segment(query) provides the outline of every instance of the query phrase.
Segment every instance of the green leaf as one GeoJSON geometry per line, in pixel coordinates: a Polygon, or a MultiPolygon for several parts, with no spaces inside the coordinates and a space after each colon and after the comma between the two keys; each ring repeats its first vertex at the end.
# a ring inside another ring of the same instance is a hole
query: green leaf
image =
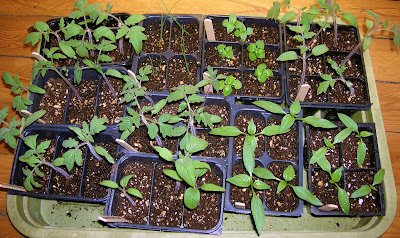
{"type": "Polygon", "coordinates": [[[75,8],[79,9],[79,10],[83,11],[85,7],[87,4],[87,0],[79,0],[75,2],[74,7],[75,8]]]}
{"type": "Polygon", "coordinates": [[[313,195],[310,191],[303,187],[299,186],[292,186],[293,190],[298,197],[303,200],[306,201],[315,206],[322,206],[323,204],[320,200],[313,195]]]}
{"type": "Polygon", "coordinates": [[[190,188],[187,188],[184,194],[184,204],[190,209],[195,209],[200,201],[200,192],[198,188],[188,187],[190,188]]]}
{"type": "Polygon", "coordinates": [[[267,179],[265,180],[277,179],[271,171],[265,168],[255,168],[253,172],[255,176],[256,175],[258,178],[267,179]]]}
{"type": "Polygon", "coordinates": [[[252,217],[254,221],[258,235],[261,235],[263,228],[265,215],[261,199],[258,197],[253,193],[253,195],[251,201],[251,211],[252,217]]]}
{"type": "Polygon", "coordinates": [[[363,49],[365,52],[366,48],[367,50],[372,41],[372,37],[367,35],[364,37],[363,44],[363,49]]]}
{"type": "Polygon", "coordinates": [[[98,60],[102,62],[112,62],[113,61],[111,57],[107,55],[106,55],[103,54],[99,56],[98,60]]]}
{"type": "Polygon", "coordinates": [[[189,158],[182,158],[184,159],[180,159],[176,160],[175,164],[176,170],[180,178],[181,177],[189,186],[194,187],[195,187],[195,183],[196,179],[195,176],[195,169],[192,160],[189,158]]]}
{"type": "Polygon", "coordinates": [[[212,135],[227,136],[237,136],[243,134],[245,134],[238,129],[238,128],[231,126],[227,126],[225,127],[221,127],[213,129],[208,133],[212,135]]]}
{"type": "Polygon", "coordinates": [[[36,148],[36,143],[38,135],[31,135],[33,136],[29,136],[25,137],[24,141],[25,145],[27,145],[29,148],[34,149],[36,148]]]}
{"type": "Polygon", "coordinates": [[[93,32],[93,36],[98,40],[102,37],[104,37],[114,42],[116,41],[116,38],[114,34],[111,29],[110,29],[105,26],[100,26],[93,32]]]}
{"type": "Polygon", "coordinates": [[[305,118],[303,118],[303,122],[304,122],[314,127],[330,129],[331,128],[336,128],[337,126],[333,123],[328,120],[320,118],[319,118],[312,116],[308,116],[305,118]]]}
{"type": "Polygon", "coordinates": [[[164,148],[157,146],[153,146],[153,147],[159,154],[162,158],[168,161],[174,161],[172,153],[166,148],[164,148]]]}
{"type": "Polygon", "coordinates": [[[290,114],[294,117],[297,117],[298,113],[299,114],[301,110],[301,108],[299,100],[297,100],[290,106],[289,110],[290,114]]]}
{"type": "Polygon", "coordinates": [[[352,25],[355,27],[359,26],[358,25],[357,19],[353,14],[346,12],[345,11],[342,15],[342,17],[346,20],[352,25]]]}
{"type": "Polygon", "coordinates": [[[357,148],[357,162],[358,166],[361,166],[364,162],[364,161],[366,154],[366,144],[361,140],[357,148]]]}
{"type": "Polygon", "coordinates": [[[313,151],[312,156],[309,161],[309,164],[313,164],[324,158],[325,158],[326,152],[327,154],[327,149],[329,148],[325,147],[322,147],[317,150],[318,151],[313,151]]]}
{"type": "Polygon", "coordinates": [[[281,22],[282,23],[284,23],[293,19],[297,16],[295,12],[291,11],[287,13],[282,17],[281,22]]]}
{"type": "Polygon", "coordinates": [[[96,152],[100,155],[105,157],[105,158],[110,164],[114,164],[114,159],[107,151],[107,150],[102,147],[98,146],[95,146],[94,148],[96,152]]]}
{"type": "Polygon", "coordinates": [[[118,78],[122,78],[123,76],[118,70],[114,69],[108,69],[105,74],[109,76],[115,77],[118,78]]]}
{"type": "Polygon", "coordinates": [[[161,111],[164,106],[166,105],[167,101],[166,99],[163,99],[159,101],[154,105],[154,109],[151,111],[152,115],[154,115],[161,111]]]}
{"type": "Polygon", "coordinates": [[[59,44],[59,46],[61,50],[64,54],[70,58],[75,58],[76,55],[75,52],[72,47],[66,44],[65,41],[60,41],[59,44]]]}
{"type": "Polygon", "coordinates": [[[326,93],[330,85],[330,82],[328,81],[324,81],[320,83],[317,89],[317,95],[319,95],[323,93],[326,93]]]}
{"type": "Polygon", "coordinates": [[[192,94],[194,95],[190,95],[188,98],[189,103],[193,104],[194,103],[200,103],[204,101],[204,98],[198,95],[192,94]]]}
{"type": "Polygon", "coordinates": [[[119,182],[122,188],[123,188],[127,187],[129,180],[134,176],[132,175],[128,175],[124,177],[119,181],[121,182],[119,182]]]}
{"type": "Polygon", "coordinates": [[[163,171],[164,174],[173,179],[179,181],[183,181],[183,180],[178,174],[175,170],[165,169],[163,171]]]}
{"type": "Polygon", "coordinates": [[[105,180],[101,182],[100,181],[100,185],[104,185],[103,186],[115,189],[118,188],[118,184],[113,181],[109,180],[105,180]]]}
{"type": "Polygon", "coordinates": [[[270,186],[263,182],[259,180],[255,180],[253,184],[254,188],[258,189],[259,190],[263,190],[270,189],[270,186]]]}
{"type": "Polygon", "coordinates": [[[251,120],[249,124],[248,125],[247,131],[250,135],[254,135],[256,132],[256,124],[255,126],[254,122],[252,117],[251,120]]]}
{"type": "Polygon", "coordinates": [[[155,123],[151,123],[150,125],[149,123],[148,130],[148,134],[151,139],[153,139],[157,136],[158,132],[158,127],[155,123]]]}
{"type": "Polygon", "coordinates": [[[365,138],[366,137],[373,136],[374,134],[370,132],[366,131],[361,131],[360,134],[361,137],[365,138]]]}
{"type": "Polygon", "coordinates": [[[286,115],[282,118],[280,129],[280,131],[281,133],[285,131],[286,131],[291,128],[291,127],[294,123],[295,122],[295,118],[292,115],[288,114],[286,115]]]}
{"type": "Polygon", "coordinates": [[[277,19],[280,13],[280,3],[278,1],[274,1],[273,3],[273,7],[268,11],[267,18],[268,19],[272,18],[273,19],[277,19]]]}
{"type": "Polygon", "coordinates": [[[277,114],[281,114],[286,115],[286,114],[282,108],[278,105],[272,102],[264,101],[256,101],[252,103],[259,107],[269,112],[277,114]]]}
{"type": "Polygon", "coordinates": [[[266,127],[265,127],[262,132],[263,135],[270,136],[281,134],[284,134],[290,131],[290,128],[284,131],[281,131],[281,126],[277,125],[271,125],[266,127]]]}
{"type": "Polygon", "coordinates": [[[282,190],[286,188],[287,184],[288,183],[284,180],[281,180],[278,185],[276,194],[279,194],[282,190]]]}
{"type": "Polygon", "coordinates": [[[343,167],[342,165],[341,167],[337,169],[332,173],[331,178],[332,182],[336,183],[340,181],[342,175],[343,167]]]}
{"type": "Polygon", "coordinates": [[[338,113],[338,116],[340,120],[346,127],[351,129],[352,131],[356,132],[358,131],[358,127],[356,123],[348,116],[344,114],[340,113],[338,113]]]}
{"type": "Polygon", "coordinates": [[[141,14],[136,14],[132,15],[125,20],[125,24],[128,25],[134,25],[144,20],[145,18],[145,16],[141,14]]]}
{"type": "Polygon", "coordinates": [[[368,29],[369,29],[373,28],[374,24],[374,22],[368,19],[366,19],[366,23],[365,24],[368,29]]]}
{"type": "Polygon", "coordinates": [[[280,61],[287,61],[294,60],[298,59],[298,56],[296,52],[294,51],[288,51],[283,53],[275,60],[280,61]]]}
{"type": "Polygon", "coordinates": [[[202,190],[212,192],[225,192],[225,189],[222,187],[214,184],[210,184],[206,183],[207,184],[203,184],[201,187],[202,190]]]}
{"type": "Polygon", "coordinates": [[[321,55],[325,53],[329,50],[328,47],[322,44],[323,45],[318,45],[313,48],[312,51],[312,55],[317,56],[321,55]]]}
{"type": "Polygon", "coordinates": [[[358,189],[351,194],[350,198],[354,198],[353,199],[365,196],[369,194],[370,192],[371,194],[371,189],[369,185],[364,185],[358,189]]]}
{"type": "Polygon", "coordinates": [[[249,187],[251,183],[251,177],[249,175],[245,174],[240,174],[233,177],[229,177],[231,178],[226,179],[226,181],[236,186],[241,187],[249,187]]]}
{"type": "Polygon", "coordinates": [[[199,138],[196,137],[189,133],[188,136],[188,141],[185,147],[185,150],[190,153],[192,154],[203,150],[208,146],[208,142],[206,140],[199,138]]]}
{"type": "Polygon", "coordinates": [[[385,175],[385,169],[380,169],[374,176],[374,178],[372,186],[374,186],[378,184],[382,183],[383,180],[385,175]]]}
{"type": "Polygon", "coordinates": [[[3,108],[0,112],[0,120],[4,120],[8,115],[8,111],[9,107],[7,106],[3,108]]]}
{"type": "Polygon", "coordinates": [[[257,144],[257,139],[255,136],[249,135],[251,136],[246,136],[243,145],[243,160],[244,166],[247,172],[251,175],[252,175],[255,165],[255,158],[254,154],[257,144]]]}
{"type": "Polygon", "coordinates": [[[90,124],[90,129],[91,133],[89,134],[93,135],[99,133],[107,128],[106,127],[104,124],[108,121],[107,120],[106,118],[99,118],[96,116],[94,116],[91,121],[90,124]]]}
{"type": "Polygon", "coordinates": [[[338,196],[339,204],[343,212],[347,214],[349,212],[350,208],[349,199],[346,191],[343,189],[339,187],[338,188],[338,196]]]}
{"type": "Polygon", "coordinates": [[[38,32],[33,32],[29,34],[24,40],[24,44],[26,44],[31,43],[32,45],[33,46],[37,44],[41,39],[42,38],[42,34],[38,32]]]}
{"type": "Polygon", "coordinates": [[[293,180],[294,176],[295,178],[295,172],[293,168],[293,166],[289,165],[291,166],[289,166],[285,169],[283,173],[283,177],[286,181],[290,181],[293,180]]]}
{"type": "Polygon", "coordinates": [[[25,119],[24,126],[25,127],[27,127],[37,120],[43,116],[47,112],[44,110],[39,110],[41,111],[37,111],[33,113],[31,114],[33,115],[31,115],[25,119]]]}
{"type": "Polygon", "coordinates": [[[134,188],[128,188],[126,191],[127,193],[131,195],[139,198],[143,198],[143,196],[140,191],[134,188]]]}
{"type": "Polygon", "coordinates": [[[352,129],[351,128],[347,128],[341,131],[335,136],[333,144],[341,143],[342,142],[352,133],[352,129]]]}
{"type": "Polygon", "coordinates": [[[33,26],[34,26],[34,28],[40,32],[44,32],[49,30],[49,27],[47,23],[40,21],[36,21],[33,26]]]}
{"type": "Polygon", "coordinates": [[[317,161],[317,163],[321,168],[321,169],[330,174],[331,174],[331,166],[329,162],[325,157],[324,155],[324,157],[317,161]]]}

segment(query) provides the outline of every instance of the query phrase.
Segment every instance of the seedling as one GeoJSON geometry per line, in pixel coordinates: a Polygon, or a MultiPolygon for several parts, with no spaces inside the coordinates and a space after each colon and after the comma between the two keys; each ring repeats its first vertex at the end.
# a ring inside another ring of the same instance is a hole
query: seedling
{"type": "Polygon", "coordinates": [[[370,185],[364,185],[355,191],[351,194],[350,198],[358,198],[363,197],[371,193],[372,190],[377,191],[377,190],[374,186],[379,184],[383,182],[385,171],[384,169],[380,169],[374,176],[373,183],[370,185]]]}
{"type": "Polygon", "coordinates": [[[132,175],[127,175],[120,180],[119,185],[115,182],[110,180],[104,180],[99,184],[112,189],[116,189],[120,191],[123,195],[123,197],[126,197],[133,206],[136,206],[136,204],[132,198],[131,196],[134,196],[140,198],[140,199],[144,197],[143,196],[140,191],[134,188],[126,188],[128,185],[129,180],[134,176],[132,175]]]}
{"type": "Polygon", "coordinates": [[[273,72],[269,69],[267,69],[265,64],[261,64],[257,66],[257,68],[254,73],[254,76],[256,76],[258,81],[261,83],[264,83],[268,77],[272,77],[273,76],[273,72]]]}
{"type": "Polygon", "coordinates": [[[220,54],[222,58],[225,58],[232,59],[234,55],[233,56],[232,46],[227,46],[223,44],[219,44],[217,47],[217,50],[220,54]]]}
{"type": "Polygon", "coordinates": [[[219,85],[218,90],[223,90],[223,94],[225,97],[231,94],[232,92],[232,87],[233,87],[237,90],[238,90],[242,87],[242,83],[234,77],[231,75],[229,75],[225,80],[221,80],[219,81],[219,85]]]}
{"type": "Polygon", "coordinates": [[[232,13],[229,17],[228,19],[223,20],[222,24],[226,29],[228,34],[229,34],[235,29],[235,25],[237,21],[237,18],[235,13],[232,13]]]}
{"type": "Polygon", "coordinates": [[[137,79],[144,82],[144,81],[148,81],[149,80],[148,75],[152,73],[152,66],[150,65],[146,65],[148,66],[142,67],[139,69],[139,75],[137,75],[137,79]]]}
{"type": "Polygon", "coordinates": [[[82,123],[82,128],[69,126],[69,129],[75,133],[78,139],[71,138],[71,137],[63,141],[62,146],[68,150],[59,158],[55,159],[54,164],[58,166],[65,165],[68,171],[71,171],[75,163],[79,166],[81,166],[83,161],[81,147],[86,146],[90,149],[89,150],[94,157],[100,161],[103,156],[109,163],[114,164],[114,160],[112,156],[107,152],[107,150],[100,146],[95,146],[91,143],[94,143],[94,136],[107,128],[104,123],[108,122],[106,118],[99,118],[96,116],[94,116],[89,124],[85,122],[82,123]]]}
{"type": "MultiPolygon", "coordinates": [[[[223,81],[228,77],[223,74],[218,74],[218,70],[217,69],[213,70],[214,69],[210,66],[207,66],[207,72],[206,70],[208,80],[209,81],[208,84],[212,85],[212,87],[218,91],[221,89],[219,89],[220,85],[220,81],[223,81]]],[[[205,92],[206,95],[209,94],[210,87],[207,87],[208,91],[205,92]]],[[[206,87],[204,87],[204,90],[206,90],[206,87]]],[[[206,81],[204,81],[204,78],[203,80],[204,82],[208,82],[206,81]]]]}
{"type": "Polygon", "coordinates": [[[249,44],[247,48],[247,49],[249,52],[249,58],[251,61],[255,61],[257,58],[261,59],[265,58],[265,54],[264,45],[263,41],[259,40],[254,44],[249,44]]]}

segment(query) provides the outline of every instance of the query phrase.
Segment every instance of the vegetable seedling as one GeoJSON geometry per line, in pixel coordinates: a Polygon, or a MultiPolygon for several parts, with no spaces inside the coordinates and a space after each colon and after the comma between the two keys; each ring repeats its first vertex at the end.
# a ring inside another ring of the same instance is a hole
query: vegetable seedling
{"type": "Polygon", "coordinates": [[[385,171],[384,169],[380,169],[374,176],[373,182],[372,184],[364,185],[352,193],[350,197],[351,198],[353,199],[362,197],[366,196],[371,193],[372,190],[376,191],[378,190],[374,187],[377,185],[383,182],[385,173],[385,171]]]}
{"type": "Polygon", "coordinates": [[[224,20],[222,23],[223,26],[227,29],[227,33],[230,34],[233,30],[235,36],[240,38],[243,42],[246,40],[247,36],[253,34],[253,29],[250,27],[246,27],[241,21],[237,20],[236,14],[234,13],[232,13],[229,17],[229,18],[224,20]]]}
{"type": "Polygon", "coordinates": [[[113,189],[117,189],[118,190],[122,193],[123,197],[126,197],[132,205],[132,206],[136,206],[136,204],[132,198],[131,196],[133,196],[141,199],[143,196],[139,190],[134,188],[125,188],[128,186],[129,180],[134,176],[132,175],[128,175],[124,177],[119,181],[119,186],[116,182],[109,180],[105,180],[100,183],[100,185],[113,189]]]}
{"type": "Polygon", "coordinates": [[[265,58],[265,54],[264,45],[263,41],[259,40],[257,40],[255,44],[249,44],[247,48],[247,49],[249,53],[249,58],[251,61],[255,61],[257,58],[261,59],[265,58]]]}
{"type": "Polygon", "coordinates": [[[258,81],[261,83],[263,83],[268,79],[266,78],[271,77],[273,76],[273,72],[269,69],[267,69],[265,64],[261,64],[257,66],[257,68],[254,73],[254,76],[256,76],[258,81]]]}
{"type": "Polygon", "coordinates": [[[217,50],[220,54],[222,58],[225,58],[232,59],[234,55],[232,50],[232,46],[227,46],[223,44],[219,44],[217,47],[217,50]]]}
{"type": "Polygon", "coordinates": [[[232,92],[232,87],[234,87],[234,89],[238,90],[242,87],[242,83],[234,77],[231,75],[230,75],[224,80],[220,80],[219,82],[219,86],[218,90],[222,90],[225,97],[229,96],[232,92]]]}

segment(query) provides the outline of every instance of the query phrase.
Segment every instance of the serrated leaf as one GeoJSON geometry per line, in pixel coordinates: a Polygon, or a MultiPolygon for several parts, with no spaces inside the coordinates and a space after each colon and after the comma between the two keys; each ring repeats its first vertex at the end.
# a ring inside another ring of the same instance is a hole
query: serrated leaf
{"type": "Polygon", "coordinates": [[[214,192],[225,192],[225,189],[223,187],[213,184],[206,183],[201,186],[201,190],[205,191],[214,192]]]}
{"type": "Polygon", "coordinates": [[[65,45],[65,41],[60,41],[59,44],[60,49],[64,54],[70,58],[74,58],[76,56],[75,52],[72,47],[66,44],[65,45]]]}
{"type": "Polygon", "coordinates": [[[357,198],[365,196],[369,194],[370,192],[371,194],[371,189],[369,185],[364,185],[358,189],[351,194],[350,198],[354,199],[357,198]]]}
{"type": "Polygon", "coordinates": [[[330,82],[328,81],[324,81],[320,83],[317,89],[317,95],[319,95],[323,93],[326,93],[330,85],[330,82]]]}
{"type": "Polygon", "coordinates": [[[8,111],[9,107],[7,106],[3,108],[0,112],[0,120],[4,120],[8,115],[8,111]]]}
{"type": "Polygon", "coordinates": [[[107,55],[106,55],[103,54],[99,56],[98,60],[102,62],[112,62],[113,61],[111,57],[107,55]]]}
{"type": "Polygon", "coordinates": [[[254,221],[258,235],[261,235],[263,229],[264,221],[265,216],[263,207],[261,199],[259,198],[253,193],[253,195],[251,201],[251,211],[252,217],[254,221]]]}
{"type": "Polygon", "coordinates": [[[125,20],[125,24],[128,25],[134,25],[144,20],[145,18],[145,16],[141,14],[136,14],[132,15],[125,20]]]}
{"type": "Polygon", "coordinates": [[[228,178],[226,181],[236,186],[241,187],[249,187],[251,183],[251,179],[249,175],[245,174],[240,174],[233,177],[228,178]]]}
{"type": "Polygon", "coordinates": [[[24,141],[25,145],[27,145],[29,148],[34,149],[36,148],[36,143],[38,135],[31,135],[33,136],[29,136],[25,137],[24,141]]]}
{"type": "Polygon", "coordinates": [[[113,181],[109,180],[105,180],[101,182],[100,181],[100,185],[111,188],[115,189],[118,188],[118,184],[113,181]]]}
{"type": "Polygon", "coordinates": [[[49,147],[51,143],[51,141],[50,140],[46,140],[46,141],[40,143],[37,147],[38,154],[39,153],[45,153],[45,152],[49,147]]]}
{"type": "Polygon", "coordinates": [[[199,189],[191,187],[187,188],[184,194],[184,204],[190,209],[195,209],[200,201],[200,193],[199,189]]]}
{"type": "Polygon", "coordinates": [[[264,101],[254,101],[253,104],[269,112],[277,114],[281,114],[286,115],[286,114],[282,108],[278,105],[272,102],[264,101]]]}
{"type": "Polygon", "coordinates": [[[33,46],[37,44],[41,39],[42,38],[42,34],[38,32],[33,32],[29,34],[24,40],[24,44],[26,44],[31,43],[32,45],[33,46]]]}
{"type": "Polygon", "coordinates": [[[164,174],[173,179],[179,181],[183,181],[183,180],[178,174],[175,170],[165,169],[163,171],[164,174]]]}
{"type": "Polygon", "coordinates": [[[181,177],[189,186],[194,187],[195,187],[195,169],[191,159],[189,158],[182,158],[184,159],[179,159],[175,161],[175,164],[176,170],[180,178],[181,177]]]}
{"type": "Polygon", "coordinates": [[[279,61],[284,61],[297,60],[298,58],[298,56],[296,52],[294,51],[287,51],[289,52],[285,52],[280,55],[276,60],[279,61]]]}
{"type": "Polygon", "coordinates": [[[107,150],[100,146],[95,146],[94,148],[97,153],[102,156],[104,156],[104,157],[110,164],[114,164],[114,159],[107,151],[107,150]]]}
{"type": "Polygon", "coordinates": [[[190,134],[187,134],[188,141],[185,147],[185,150],[190,153],[192,154],[203,150],[208,147],[208,143],[207,141],[200,138],[198,138],[189,133],[190,134]]]}
{"type": "Polygon", "coordinates": [[[102,37],[104,37],[114,42],[116,41],[116,38],[114,34],[111,29],[110,29],[105,26],[100,26],[93,32],[93,36],[98,40],[102,37]]]}
{"type": "Polygon", "coordinates": [[[122,78],[123,76],[118,70],[114,69],[108,69],[105,74],[109,76],[115,77],[118,78],[122,78]]]}
{"type": "Polygon", "coordinates": [[[320,200],[313,195],[310,191],[303,187],[299,186],[292,186],[293,190],[298,197],[305,201],[306,201],[315,206],[322,206],[323,204],[320,200]]]}
{"type": "Polygon", "coordinates": [[[350,208],[349,199],[346,191],[343,189],[339,187],[338,188],[338,196],[339,204],[343,212],[347,214],[349,212],[350,208]]]}
{"type": "Polygon", "coordinates": [[[49,27],[47,23],[45,22],[40,21],[36,21],[33,26],[34,26],[34,28],[40,32],[44,32],[49,30],[49,27]]]}
{"type": "Polygon", "coordinates": [[[148,130],[148,134],[151,139],[153,139],[157,136],[158,132],[158,127],[155,123],[151,123],[150,125],[149,123],[148,130]]]}
{"type": "Polygon", "coordinates": [[[164,106],[166,105],[167,101],[166,99],[163,99],[159,101],[154,105],[154,109],[151,112],[152,115],[154,115],[161,111],[164,106]]]}

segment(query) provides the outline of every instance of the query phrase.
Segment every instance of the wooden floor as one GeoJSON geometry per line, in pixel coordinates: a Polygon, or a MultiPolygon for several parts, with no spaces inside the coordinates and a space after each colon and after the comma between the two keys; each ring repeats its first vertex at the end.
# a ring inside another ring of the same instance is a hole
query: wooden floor
{"type": "MultiPolygon", "coordinates": [[[[68,0],[61,1],[47,0],[0,0],[0,73],[6,71],[13,75],[18,74],[25,85],[29,80],[32,68],[33,60],[30,56],[34,49],[23,45],[23,41],[27,34],[27,30],[36,20],[45,21],[53,17],[66,16],[71,12],[74,1],[68,0]]],[[[390,39],[390,35],[385,34],[375,37],[370,48],[371,58],[379,96],[395,179],[399,205],[400,165],[400,112],[400,50],[394,50],[394,45],[390,39]]],[[[254,0],[250,1],[240,0],[203,0],[199,1],[187,0],[181,0],[171,12],[175,14],[221,14],[228,15],[234,11],[238,15],[252,15],[265,16],[268,10],[272,5],[272,0],[254,0]]],[[[372,10],[391,22],[400,23],[400,1],[377,0],[337,0],[343,10],[353,13],[357,17],[359,22],[364,22],[366,14],[359,11],[367,9],[372,10]]],[[[130,0],[122,1],[114,0],[110,3],[114,5],[113,12],[142,13],[161,13],[161,0],[130,0]]],[[[0,191],[0,237],[18,237],[22,236],[14,228],[7,217],[6,204],[6,191],[0,191]]],[[[8,183],[14,152],[4,145],[0,145],[0,183],[8,183]]],[[[1,80],[0,87],[0,108],[7,106],[11,107],[12,98],[8,88],[3,88],[4,84],[1,80]]],[[[396,218],[383,237],[400,237],[400,216],[398,211],[396,218]]],[[[293,0],[295,6],[305,6],[314,2],[309,0],[293,0]]],[[[169,8],[173,5],[174,1],[164,0],[165,5],[169,8]]],[[[105,8],[106,1],[97,1],[105,8]]],[[[89,0],[89,4],[96,2],[89,0]]],[[[365,33],[365,28],[360,30],[365,33]]]]}

